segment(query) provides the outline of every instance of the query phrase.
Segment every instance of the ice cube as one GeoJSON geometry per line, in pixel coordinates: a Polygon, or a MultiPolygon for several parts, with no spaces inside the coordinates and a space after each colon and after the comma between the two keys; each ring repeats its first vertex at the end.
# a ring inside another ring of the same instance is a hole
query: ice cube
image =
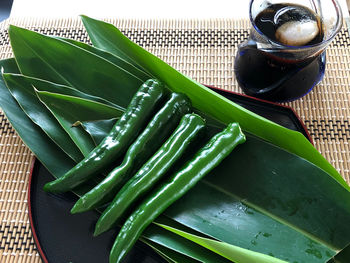
{"type": "Polygon", "coordinates": [[[317,22],[312,20],[305,20],[303,21],[290,21],[283,24],[276,30],[275,36],[278,41],[283,44],[293,46],[298,46],[305,45],[317,36],[319,32],[319,28],[317,22]]]}

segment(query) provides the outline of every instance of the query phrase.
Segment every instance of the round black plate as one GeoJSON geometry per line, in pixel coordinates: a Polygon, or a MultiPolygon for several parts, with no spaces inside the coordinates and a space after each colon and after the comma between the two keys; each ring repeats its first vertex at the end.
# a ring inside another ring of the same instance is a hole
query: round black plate
{"type": "MultiPolygon", "coordinates": [[[[116,232],[110,231],[98,237],[93,237],[92,233],[95,223],[99,217],[98,213],[94,211],[75,215],[70,215],[70,210],[78,198],[73,193],[61,194],[48,194],[42,190],[45,183],[52,180],[52,176],[39,161],[35,161],[30,178],[28,195],[29,212],[31,227],[36,244],[40,254],[44,262],[57,263],[83,263],[108,262],[109,251],[117,234],[116,232]]],[[[310,141],[309,134],[296,114],[291,108],[268,102],[250,97],[212,88],[217,92],[231,100],[256,113],[288,128],[302,132],[310,141]]],[[[124,262],[143,263],[167,262],[151,249],[139,241],[128,255],[124,262]]]]}

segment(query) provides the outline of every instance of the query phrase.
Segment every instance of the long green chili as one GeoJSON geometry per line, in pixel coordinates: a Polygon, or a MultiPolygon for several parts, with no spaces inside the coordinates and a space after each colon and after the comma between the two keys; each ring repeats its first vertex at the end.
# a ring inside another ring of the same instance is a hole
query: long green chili
{"type": "Polygon", "coordinates": [[[65,192],[71,190],[96,174],[104,170],[119,158],[128,148],[135,139],[141,130],[146,124],[154,113],[157,108],[157,106],[162,100],[166,93],[166,90],[160,82],[154,79],[150,79],[143,83],[132,99],[128,107],[124,113],[114,126],[111,131],[102,142],[81,161],[64,175],[56,180],[46,184],[44,187],[44,191],[55,192],[65,192]]]}
{"type": "Polygon", "coordinates": [[[130,147],[127,152],[121,165],[112,170],[104,180],[80,198],[73,207],[71,211],[73,213],[83,212],[97,207],[113,199],[117,192],[132,175],[151,157],[174,130],[179,123],[181,118],[191,110],[191,104],[189,99],[184,94],[172,93],[170,98],[152,119],[145,129],[130,147]]]}
{"type": "Polygon", "coordinates": [[[245,142],[245,137],[237,123],[230,123],[226,129],[216,135],[202,148],[195,154],[194,158],[185,164],[181,169],[168,179],[166,183],[160,186],[146,198],[130,216],[122,227],[115,241],[110,254],[110,263],[116,263],[121,261],[132,247],[140,236],[145,228],[170,205],[181,197],[201,179],[215,167],[239,144],[245,142]]]}
{"type": "Polygon", "coordinates": [[[184,153],[192,142],[203,132],[205,125],[205,120],[196,114],[186,114],[181,120],[180,124],[164,144],[160,148],[122,188],[115,197],[111,203],[105,210],[96,224],[94,235],[97,235],[110,229],[123,216],[133,203],[150,190],[152,186],[160,180],[173,165],[184,153]]]}

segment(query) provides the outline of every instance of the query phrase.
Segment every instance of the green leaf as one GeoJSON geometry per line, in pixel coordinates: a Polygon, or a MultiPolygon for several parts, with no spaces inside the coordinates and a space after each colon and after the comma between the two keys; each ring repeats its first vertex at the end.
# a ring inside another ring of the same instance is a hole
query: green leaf
{"type": "Polygon", "coordinates": [[[122,58],[118,56],[89,45],[85,43],[73,40],[73,39],[62,38],[58,38],[88,51],[109,61],[115,65],[123,69],[142,80],[146,80],[153,77],[150,74],[146,73],[141,69],[128,62],[122,58]]]}
{"type": "Polygon", "coordinates": [[[200,261],[187,257],[175,251],[151,242],[146,240],[142,240],[143,242],[152,248],[168,262],[173,263],[179,263],[183,262],[190,263],[200,263],[200,261]]]}
{"type": "MultiPolygon", "coordinates": [[[[31,150],[45,167],[56,177],[60,176],[70,169],[75,165],[74,161],[65,154],[40,128],[40,127],[33,123],[29,117],[25,114],[12,96],[8,89],[7,89],[2,77],[0,79],[0,106],[6,115],[7,119],[11,122],[11,124],[23,141],[31,150]]],[[[6,73],[19,73],[19,71],[15,60],[12,57],[11,59],[0,60],[0,68],[6,73]]]]}
{"type": "MultiPolygon", "coordinates": [[[[147,244],[151,244],[168,255],[173,258],[177,261],[182,258],[187,259],[179,261],[180,263],[185,262],[205,262],[226,263],[230,262],[230,261],[221,256],[178,235],[169,231],[162,232],[163,229],[156,223],[146,228],[141,239],[143,241],[147,244]]],[[[156,221],[162,222],[165,220],[158,219],[156,221]]],[[[171,224],[169,220],[165,221],[171,224]]],[[[176,225],[171,225],[175,228],[176,225]]]]}
{"type": "Polygon", "coordinates": [[[81,48],[61,40],[11,25],[9,29],[9,33],[11,44],[17,63],[22,74],[54,82],[60,84],[67,85],[90,95],[103,98],[122,107],[126,107],[134,94],[143,81],[105,59],[81,48]]]}
{"type": "MultiPolygon", "coordinates": [[[[24,112],[7,88],[1,74],[0,83],[0,106],[13,127],[26,145],[35,155],[38,160],[42,163],[56,179],[72,168],[76,163],[44,133],[42,129],[31,120],[24,112]]],[[[19,70],[14,58],[9,58],[11,59],[0,60],[0,67],[4,74],[13,73],[18,74],[19,70]]],[[[85,185],[80,188],[75,190],[80,196],[92,188],[88,185],[85,185]]]]}
{"type": "MultiPolygon", "coordinates": [[[[347,223],[350,219],[350,194],[335,181],[319,168],[304,160],[248,134],[246,143],[238,148],[216,169],[178,202],[172,205],[164,214],[182,225],[233,245],[293,262],[323,262],[333,256],[350,241],[350,228],[347,223]],[[281,160],[281,163],[277,162],[266,163],[265,159],[259,157],[264,155],[268,159],[281,160]],[[296,187],[288,188],[289,184],[296,187]]],[[[101,124],[99,132],[106,133],[109,129],[107,124],[105,131],[101,124]]],[[[172,248],[171,242],[163,245],[172,248]]],[[[195,255],[193,251],[189,250],[188,255],[195,255]]],[[[95,136],[93,130],[89,130],[92,136],[95,136]]]]}
{"type": "Polygon", "coordinates": [[[243,108],[220,95],[180,73],[160,59],[143,49],[123,35],[117,28],[110,24],[84,16],[81,16],[83,23],[89,35],[93,45],[114,54],[123,54],[130,58],[131,62],[135,61],[154,76],[164,82],[173,91],[185,93],[191,100],[194,107],[203,112],[212,116],[223,123],[238,122],[243,130],[260,137],[270,142],[315,164],[335,178],[343,187],[350,191],[350,187],[336,170],[312,145],[301,133],[293,131],[278,125],[243,108]]]}
{"type": "Polygon", "coordinates": [[[31,83],[34,88],[40,91],[46,91],[76,97],[86,99],[104,104],[120,109],[120,111],[124,111],[126,109],[124,108],[119,106],[105,99],[95,96],[90,95],[68,86],[59,84],[44,80],[36,78],[20,75],[21,76],[25,77],[27,81],[31,83]]]}
{"type": "Polygon", "coordinates": [[[50,111],[41,103],[36,94],[30,82],[26,78],[21,75],[13,74],[2,74],[6,84],[12,95],[20,105],[22,109],[34,123],[41,127],[46,134],[67,154],[76,162],[80,161],[83,157],[79,150],[66,132],[52,115],[50,111]]]}
{"type": "Polygon", "coordinates": [[[162,224],[157,224],[160,226],[187,239],[196,243],[234,262],[239,263],[249,263],[253,262],[266,263],[288,263],[285,261],[283,261],[270,256],[252,251],[247,249],[243,249],[239,247],[231,245],[227,243],[209,239],[201,237],[191,234],[185,232],[162,224]]]}
{"type": "Polygon", "coordinates": [[[119,118],[123,114],[124,110],[113,106],[108,105],[98,102],[83,98],[76,97],[68,95],[61,94],[53,92],[43,91],[36,91],[36,92],[40,99],[42,99],[50,109],[55,109],[63,114],[72,121],[71,125],[72,124],[77,121],[90,121],[108,119],[115,118],[119,118]]]}
{"type": "Polygon", "coordinates": [[[80,122],[80,123],[86,132],[90,134],[90,135],[94,141],[95,145],[98,145],[107,135],[110,131],[117,120],[117,118],[113,118],[111,119],[92,121],[86,121],[80,122]]]}
{"type": "MultiPolygon", "coordinates": [[[[92,23],[87,23],[92,19],[86,16],[82,15],[81,18],[94,46],[98,47],[111,53],[129,62],[129,63],[137,66],[144,70],[146,70],[141,66],[139,65],[138,61],[132,58],[119,44],[123,44],[121,43],[117,44],[113,42],[117,39],[115,38],[109,38],[109,34],[105,34],[105,31],[95,30],[96,29],[92,23]],[[90,34],[90,32],[94,35],[93,39],[90,34]]],[[[106,28],[106,31],[112,31],[114,30],[114,26],[110,24],[106,23],[104,23],[106,28]]]]}
{"type": "Polygon", "coordinates": [[[73,127],[73,124],[78,121],[95,120],[118,117],[123,113],[120,109],[89,100],[65,95],[43,91],[36,91],[39,98],[53,114],[66,132],[67,132],[72,139],[85,156],[96,146],[90,136],[80,127],[73,127]]]}
{"type": "Polygon", "coordinates": [[[164,214],[185,226],[224,242],[247,249],[276,257],[289,262],[324,262],[346,246],[350,241],[350,227],[348,223],[350,219],[350,193],[342,187],[325,172],[312,164],[296,156],[258,139],[248,135],[246,143],[239,147],[203,180],[178,202],[171,206],[164,214]]]}
{"type": "Polygon", "coordinates": [[[167,225],[157,224],[164,228],[183,237],[196,243],[229,259],[237,263],[248,263],[252,262],[269,263],[282,263],[287,262],[272,257],[270,256],[255,252],[228,244],[229,243],[221,242],[201,237],[191,234],[185,232],[168,226],[167,225]]]}
{"type": "Polygon", "coordinates": [[[152,244],[145,243],[149,246],[165,260],[169,263],[175,263],[179,261],[175,261],[177,260],[171,258],[171,256],[166,254],[166,252],[160,250],[156,247],[151,245],[152,244]]]}

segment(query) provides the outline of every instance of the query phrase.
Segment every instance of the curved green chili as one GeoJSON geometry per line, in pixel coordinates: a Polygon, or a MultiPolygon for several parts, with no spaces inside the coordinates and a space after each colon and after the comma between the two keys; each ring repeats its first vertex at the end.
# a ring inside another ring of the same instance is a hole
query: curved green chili
{"type": "Polygon", "coordinates": [[[71,190],[77,186],[84,182],[110,165],[125,152],[141,130],[149,120],[149,118],[153,115],[157,105],[160,103],[166,92],[166,91],[162,84],[156,80],[150,79],[143,83],[132,99],[128,107],[124,113],[114,126],[111,131],[102,142],[81,161],[64,175],[56,180],[46,184],[44,187],[44,191],[55,192],[65,192],[71,190]]]}
{"type": "Polygon", "coordinates": [[[145,129],[130,147],[127,152],[121,165],[111,171],[105,179],[95,187],[88,192],[79,199],[74,206],[71,211],[73,213],[83,212],[97,207],[113,199],[117,192],[130,177],[140,168],[143,163],[147,161],[170,135],[178,124],[183,115],[191,111],[191,104],[186,95],[177,93],[172,93],[170,98],[152,119],[145,129]]]}
{"type": "Polygon", "coordinates": [[[237,123],[230,123],[226,129],[216,135],[202,148],[196,153],[193,159],[188,162],[177,172],[167,180],[167,182],[159,187],[146,198],[130,216],[122,227],[115,241],[110,254],[110,263],[115,263],[120,262],[132,247],[147,226],[168,207],[182,196],[202,178],[215,167],[239,144],[245,142],[245,137],[237,123]]]}
{"type": "Polygon", "coordinates": [[[96,224],[94,235],[97,235],[110,229],[125,213],[129,207],[152,187],[169,169],[183,154],[190,144],[203,130],[205,126],[205,121],[198,114],[186,114],[181,120],[180,124],[169,138],[160,148],[142,167],[123,187],[118,193],[108,207],[103,213],[96,224]]]}

